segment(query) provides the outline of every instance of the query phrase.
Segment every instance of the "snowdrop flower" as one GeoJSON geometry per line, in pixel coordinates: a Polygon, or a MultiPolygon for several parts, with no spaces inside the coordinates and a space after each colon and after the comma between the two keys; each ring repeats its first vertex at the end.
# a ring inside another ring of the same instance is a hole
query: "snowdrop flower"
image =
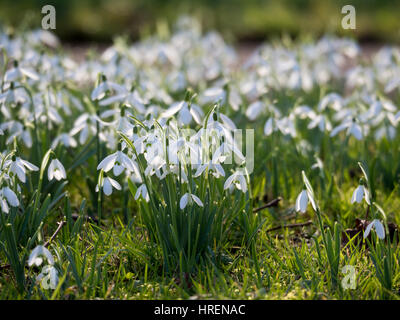
{"type": "Polygon", "coordinates": [[[166,118],[170,118],[177,113],[178,113],[178,120],[185,125],[190,123],[193,117],[197,123],[199,123],[201,119],[201,117],[202,111],[197,108],[196,106],[191,106],[189,109],[189,104],[185,101],[180,101],[182,102],[177,102],[173,104],[165,111],[161,114],[161,117],[166,118]]]}
{"type": "Polygon", "coordinates": [[[316,169],[323,170],[324,166],[322,160],[318,157],[316,157],[316,161],[311,167],[311,169],[316,169]]]}
{"type": "Polygon", "coordinates": [[[9,211],[9,207],[8,204],[14,207],[18,207],[19,206],[19,202],[18,198],[14,192],[9,187],[5,187],[0,190],[0,200],[1,210],[6,213],[10,212],[9,211]]]}
{"type": "Polygon", "coordinates": [[[52,265],[46,265],[48,266],[44,266],[41,272],[36,279],[36,281],[41,281],[41,284],[44,289],[56,289],[59,280],[58,276],[58,272],[56,268],[52,265]]]}
{"type": "Polygon", "coordinates": [[[363,184],[360,184],[354,191],[351,200],[352,205],[354,202],[361,203],[361,202],[364,198],[368,205],[372,204],[370,202],[369,193],[367,188],[365,188],[363,184]]]}
{"type": "Polygon", "coordinates": [[[226,97],[226,93],[224,89],[219,87],[213,87],[206,89],[203,93],[200,98],[200,104],[205,105],[203,104],[211,103],[215,103],[220,102],[222,106],[225,102],[226,97]]]}
{"type": "Polygon", "coordinates": [[[274,120],[273,118],[269,118],[266,122],[264,126],[264,134],[267,136],[271,135],[274,131],[274,120]]]}
{"type": "Polygon", "coordinates": [[[105,76],[103,74],[102,78],[102,82],[95,88],[93,90],[91,94],[91,100],[93,101],[100,100],[104,98],[107,92],[111,91],[115,91],[118,95],[121,92],[125,91],[125,88],[115,83],[106,80],[105,76]]]}
{"type": "Polygon", "coordinates": [[[8,164],[6,165],[10,165],[10,172],[11,172],[17,175],[18,179],[23,183],[27,182],[26,181],[26,171],[28,170],[33,171],[37,171],[40,169],[34,165],[26,160],[22,160],[20,157],[16,157],[16,159],[6,163],[8,164]]]}
{"type": "Polygon", "coordinates": [[[343,123],[336,127],[332,130],[330,136],[333,137],[343,130],[347,129],[347,135],[352,135],[358,140],[362,140],[363,136],[361,126],[355,122],[355,119],[348,121],[344,121],[343,123]]]}
{"type": "Polygon", "coordinates": [[[232,186],[234,186],[239,190],[240,190],[244,193],[248,192],[247,191],[247,183],[244,175],[242,171],[238,170],[239,171],[235,171],[232,175],[228,177],[224,184],[224,191],[232,186]]]}
{"type": "Polygon", "coordinates": [[[313,120],[308,124],[308,129],[313,129],[317,127],[318,125],[319,130],[322,132],[324,132],[326,127],[327,131],[330,131],[332,128],[330,123],[324,115],[319,115],[315,114],[315,115],[309,117],[313,120]]]}
{"type": "Polygon", "coordinates": [[[103,159],[97,167],[97,170],[103,169],[104,172],[108,172],[112,167],[114,175],[118,176],[123,170],[125,168],[129,171],[135,171],[134,164],[134,162],[125,154],[121,151],[117,151],[103,159]]]}
{"type": "Polygon", "coordinates": [[[145,184],[143,184],[139,186],[135,194],[134,199],[137,200],[141,195],[142,197],[147,203],[150,200],[147,188],[145,184]]]}
{"type": "Polygon", "coordinates": [[[180,209],[182,210],[186,207],[188,203],[192,203],[194,201],[198,206],[203,207],[203,203],[202,202],[196,195],[190,193],[186,193],[181,197],[180,202],[180,209]]]}
{"type": "Polygon", "coordinates": [[[145,105],[147,101],[144,100],[139,94],[137,90],[131,91],[126,90],[125,88],[121,87],[122,93],[112,96],[102,100],[99,104],[100,106],[104,106],[112,104],[116,102],[122,103],[125,105],[132,107],[138,112],[142,114],[144,114],[146,110],[145,105]]]}
{"type": "Polygon", "coordinates": [[[238,111],[242,103],[242,99],[238,91],[234,89],[230,88],[228,101],[229,99],[229,104],[232,108],[234,111],[238,111]]]}
{"type": "Polygon", "coordinates": [[[208,163],[199,165],[194,176],[194,177],[198,177],[199,176],[207,169],[217,178],[218,178],[221,176],[225,176],[225,172],[222,166],[218,163],[214,163],[210,160],[208,163]]]}
{"type": "Polygon", "coordinates": [[[364,239],[368,237],[370,232],[373,227],[379,239],[384,239],[385,237],[385,230],[383,225],[379,220],[375,219],[370,223],[369,223],[365,230],[364,235],[363,234],[364,239]]]}
{"type": "Polygon", "coordinates": [[[6,82],[10,82],[20,80],[25,76],[36,81],[39,80],[39,75],[34,71],[28,68],[19,66],[19,63],[16,61],[14,61],[14,67],[6,72],[4,76],[4,81],[6,82]]]}
{"type": "Polygon", "coordinates": [[[54,259],[52,255],[48,249],[42,245],[38,245],[38,246],[34,248],[29,257],[28,261],[28,265],[30,266],[34,265],[39,266],[43,263],[43,258],[46,258],[49,264],[52,265],[54,264],[54,259]]]}
{"type": "MultiPolygon", "coordinates": [[[[11,82],[9,87],[8,90],[3,93],[0,94],[0,104],[2,104],[13,107],[19,103],[24,103],[27,99],[26,92],[21,88],[14,89],[14,82],[11,82]]],[[[7,111],[3,109],[3,113],[7,113],[7,111]]]]}
{"type": "Polygon", "coordinates": [[[10,128],[9,126],[10,132],[10,134],[7,139],[6,142],[8,144],[13,143],[15,137],[16,138],[22,139],[23,143],[29,148],[33,147],[32,146],[32,138],[30,132],[28,128],[22,124],[16,121],[13,121],[13,123],[10,128]]]}
{"type": "Polygon", "coordinates": [[[66,133],[63,133],[61,134],[53,140],[51,147],[53,149],[55,149],[59,143],[63,144],[66,147],[71,147],[73,148],[77,146],[77,142],[76,141],[70,134],[66,133]]]}
{"type": "Polygon", "coordinates": [[[261,101],[256,101],[251,104],[248,107],[246,111],[246,116],[247,116],[249,120],[254,121],[266,108],[265,104],[261,101]]]}
{"type": "Polygon", "coordinates": [[[303,189],[296,199],[296,211],[299,212],[305,213],[307,208],[308,202],[310,202],[314,210],[316,211],[316,207],[315,202],[312,196],[307,190],[303,189]]]}
{"type": "Polygon", "coordinates": [[[96,128],[96,122],[98,118],[96,115],[91,115],[87,113],[85,113],[81,115],[75,120],[74,125],[71,131],[70,130],[70,135],[73,136],[79,133],[79,142],[82,146],[85,143],[90,133],[95,134],[97,129],[96,128]]]}
{"type": "Polygon", "coordinates": [[[264,134],[267,136],[271,135],[274,131],[278,131],[278,130],[284,135],[289,135],[293,137],[297,137],[297,134],[293,120],[289,117],[285,117],[281,119],[277,119],[269,118],[266,122],[264,126],[264,134]]]}
{"type": "Polygon", "coordinates": [[[235,141],[232,141],[232,143],[224,141],[221,145],[222,146],[218,147],[213,156],[213,162],[215,162],[219,161],[224,162],[227,158],[230,162],[228,163],[232,163],[232,157],[233,153],[239,160],[242,164],[245,160],[245,157],[236,145],[235,141]]]}
{"type": "Polygon", "coordinates": [[[66,179],[66,172],[64,167],[61,162],[57,159],[53,159],[50,164],[48,168],[48,180],[50,181],[54,179],[54,178],[58,181],[60,181],[62,179],[66,179]]]}
{"type": "Polygon", "coordinates": [[[335,93],[330,93],[321,99],[321,100],[318,105],[318,111],[323,111],[329,106],[331,106],[331,108],[337,111],[341,109],[343,105],[344,104],[343,99],[339,94],[335,93]]]}
{"type": "MultiPolygon", "coordinates": [[[[104,177],[100,183],[100,186],[103,190],[104,194],[108,196],[112,194],[112,191],[113,187],[118,190],[121,190],[121,187],[119,183],[115,180],[109,177],[104,177]]],[[[98,192],[99,190],[99,186],[97,183],[95,191],[98,192]]]]}

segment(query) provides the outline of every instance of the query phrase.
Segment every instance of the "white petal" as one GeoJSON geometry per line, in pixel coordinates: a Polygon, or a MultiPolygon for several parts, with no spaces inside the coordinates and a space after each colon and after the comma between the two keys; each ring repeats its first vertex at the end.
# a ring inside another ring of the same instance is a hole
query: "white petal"
{"type": "Polygon", "coordinates": [[[180,209],[182,210],[187,206],[189,198],[189,193],[186,193],[181,197],[180,202],[180,209]]]}
{"type": "Polygon", "coordinates": [[[108,172],[114,165],[117,158],[117,153],[113,153],[103,159],[97,167],[97,170],[103,169],[104,172],[108,172]]]}
{"type": "Polygon", "coordinates": [[[362,200],[364,196],[364,187],[360,185],[354,190],[351,201],[351,203],[358,202],[356,203],[361,203],[362,200]]]}
{"type": "Polygon", "coordinates": [[[195,202],[201,207],[203,207],[203,204],[201,200],[196,195],[192,194],[191,195],[191,196],[194,201],[195,202]]]}
{"type": "Polygon", "coordinates": [[[124,170],[124,166],[115,164],[113,168],[113,173],[115,176],[119,176],[123,171],[124,170]]]}
{"type": "Polygon", "coordinates": [[[121,152],[119,152],[119,159],[121,164],[130,171],[134,171],[134,166],[133,162],[128,156],[121,152]]]}
{"type": "Polygon", "coordinates": [[[104,106],[109,105],[116,102],[119,102],[123,101],[126,96],[126,94],[118,94],[120,95],[111,96],[103,100],[99,103],[100,106],[104,106]]]}
{"type": "Polygon", "coordinates": [[[14,168],[15,170],[14,172],[16,173],[18,177],[21,182],[25,183],[26,179],[25,170],[22,165],[21,167],[19,164],[15,164],[14,168]]]}
{"type": "Polygon", "coordinates": [[[187,106],[186,106],[182,108],[179,113],[179,121],[186,125],[190,123],[192,119],[192,116],[187,106]]]}
{"type": "Polygon", "coordinates": [[[9,207],[6,200],[2,198],[1,197],[0,202],[2,212],[7,213],[9,213],[9,207]]]}
{"type": "Polygon", "coordinates": [[[29,162],[25,160],[19,159],[20,162],[27,168],[32,171],[38,171],[39,169],[38,167],[29,162]]]}
{"type": "Polygon", "coordinates": [[[184,101],[180,101],[182,102],[175,103],[168,109],[161,114],[161,117],[165,118],[169,118],[173,116],[173,115],[179,111],[185,106],[187,107],[187,103],[184,101]]]}
{"type": "Polygon", "coordinates": [[[374,224],[371,222],[366,228],[364,232],[364,233],[363,237],[366,238],[367,238],[374,224]]]}
{"type": "Polygon", "coordinates": [[[9,187],[5,187],[4,189],[3,187],[3,193],[5,197],[6,197],[8,202],[11,206],[15,207],[19,206],[19,202],[18,198],[14,192],[9,187]]]}
{"type": "Polygon", "coordinates": [[[383,225],[379,220],[375,219],[371,224],[374,224],[375,230],[379,239],[384,239],[385,237],[385,230],[383,225]]]}
{"type": "Polygon", "coordinates": [[[39,81],[39,77],[37,73],[32,70],[25,68],[20,68],[21,72],[26,76],[32,79],[37,81],[38,79],[39,81]]]}
{"type": "Polygon", "coordinates": [[[258,115],[262,112],[265,107],[264,103],[263,103],[260,101],[256,101],[249,105],[245,113],[248,118],[253,121],[254,120],[258,117],[258,115]]]}
{"type": "Polygon", "coordinates": [[[330,137],[334,137],[335,136],[341,131],[342,131],[348,127],[348,124],[346,123],[342,123],[344,124],[341,124],[333,129],[330,134],[330,137]]]}
{"type": "Polygon", "coordinates": [[[52,180],[54,176],[54,172],[55,168],[54,167],[55,165],[53,161],[51,161],[50,165],[49,165],[47,173],[48,173],[48,180],[50,181],[52,180]]]}
{"type": "Polygon", "coordinates": [[[369,194],[368,188],[367,190],[364,186],[363,188],[365,201],[366,201],[368,205],[371,205],[369,194]]]}
{"type": "Polygon", "coordinates": [[[233,174],[227,178],[224,184],[224,190],[229,188],[232,184],[232,183],[236,176],[236,173],[233,174]]]}
{"type": "Polygon", "coordinates": [[[354,123],[350,126],[349,131],[349,133],[353,135],[357,140],[362,140],[362,135],[361,128],[358,124],[354,123]]]}
{"type": "Polygon", "coordinates": [[[317,212],[316,204],[314,199],[312,195],[307,191],[308,200],[309,200],[315,212],[316,210],[317,212]]]}
{"type": "Polygon", "coordinates": [[[266,136],[270,136],[268,135],[272,134],[273,130],[273,120],[274,119],[270,118],[266,121],[264,128],[264,133],[266,136]]]}
{"type": "Polygon", "coordinates": [[[296,211],[300,211],[305,214],[307,206],[308,202],[308,197],[307,192],[306,190],[302,190],[302,191],[298,196],[296,200],[296,211]]]}
{"type": "Polygon", "coordinates": [[[242,190],[245,194],[247,191],[247,182],[245,178],[242,174],[238,174],[238,177],[237,175],[239,182],[240,186],[240,190],[242,190]]]}
{"type": "Polygon", "coordinates": [[[113,187],[118,190],[121,190],[121,187],[119,183],[115,180],[111,178],[107,177],[107,178],[113,187]]]}
{"type": "Polygon", "coordinates": [[[104,194],[108,196],[112,194],[112,185],[108,177],[107,176],[104,180],[103,187],[104,194]]]}

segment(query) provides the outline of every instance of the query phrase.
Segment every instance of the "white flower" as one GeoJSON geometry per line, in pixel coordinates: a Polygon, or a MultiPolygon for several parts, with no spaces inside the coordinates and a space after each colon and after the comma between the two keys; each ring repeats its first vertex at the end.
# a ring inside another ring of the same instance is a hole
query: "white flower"
{"type": "Polygon", "coordinates": [[[116,102],[122,103],[129,106],[134,108],[140,113],[145,113],[146,111],[145,105],[146,101],[141,97],[137,91],[138,90],[131,91],[127,91],[125,88],[121,87],[122,93],[112,96],[109,97],[103,100],[99,103],[100,106],[104,106],[109,105],[116,102]]]}
{"type": "MultiPolygon", "coordinates": [[[[106,177],[102,179],[100,187],[104,188],[103,189],[104,194],[108,196],[112,194],[112,189],[113,187],[118,190],[121,190],[121,187],[119,183],[113,179],[109,177],[106,177]]],[[[96,192],[100,191],[99,190],[99,186],[97,183],[96,188],[96,192]]]]}
{"type": "Polygon", "coordinates": [[[48,168],[48,180],[50,181],[54,179],[54,178],[58,181],[60,181],[62,179],[66,179],[66,172],[64,167],[61,162],[57,159],[53,159],[50,164],[48,168]]]}
{"type": "Polygon", "coordinates": [[[29,129],[17,122],[13,122],[13,128],[12,132],[10,129],[10,134],[7,139],[6,142],[8,144],[12,143],[14,140],[14,138],[20,138],[28,148],[31,148],[32,144],[32,138],[29,129]]]}
{"type": "Polygon", "coordinates": [[[142,197],[147,203],[150,200],[147,188],[145,184],[142,184],[137,190],[134,197],[135,200],[139,200],[138,199],[141,195],[142,197]]]}
{"type": "Polygon", "coordinates": [[[123,87],[115,83],[114,83],[107,81],[103,81],[92,91],[91,96],[91,100],[95,101],[96,100],[100,100],[105,97],[106,93],[113,90],[114,91],[118,94],[121,92],[125,91],[123,87]]]}
{"type": "Polygon", "coordinates": [[[354,202],[361,203],[363,197],[369,206],[371,204],[370,201],[368,189],[366,189],[363,185],[359,185],[354,191],[351,200],[352,205],[354,202]]]}
{"type": "Polygon", "coordinates": [[[271,135],[273,133],[274,129],[273,122],[273,118],[269,118],[266,122],[264,128],[264,134],[267,136],[271,135]]]}
{"type": "Polygon", "coordinates": [[[313,120],[308,124],[307,128],[310,129],[312,129],[318,126],[319,130],[324,133],[326,127],[327,131],[330,131],[331,129],[331,125],[324,115],[316,115],[316,114],[312,116],[309,117],[313,120]]]}
{"type": "Polygon", "coordinates": [[[305,213],[307,208],[308,202],[310,202],[314,210],[316,211],[316,207],[315,202],[312,196],[307,190],[303,189],[296,199],[296,211],[299,212],[305,213]]]}
{"type": "Polygon", "coordinates": [[[194,176],[195,177],[197,177],[201,175],[206,169],[211,172],[217,178],[219,178],[221,176],[225,176],[225,173],[223,167],[218,163],[214,163],[210,160],[208,163],[199,165],[194,176]]]}
{"type": "Polygon", "coordinates": [[[51,147],[53,149],[55,149],[58,144],[59,143],[61,142],[64,146],[73,148],[77,146],[77,142],[76,141],[70,134],[66,133],[63,133],[61,134],[53,140],[51,147]]]}
{"type": "Polygon", "coordinates": [[[56,268],[52,265],[48,265],[44,266],[41,272],[36,279],[36,281],[40,281],[41,279],[41,284],[44,289],[56,289],[58,282],[58,272],[56,268]]]}
{"type": "Polygon", "coordinates": [[[19,206],[19,202],[18,198],[14,192],[9,187],[5,187],[0,190],[0,202],[1,210],[6,213],[10,212],[9,211],[9,207],[8,204],[14,207],[18,207],[19,206]]]}
{"type": "Polygon", "coordinates": [[[96,130],[95,122],[97,121],[98,117],[95,115],[91,115],[87,113],[84,113],[76,119],[74,123],[74,127],[72,129],[69,134],[73,136],[80,132],[79,137],[79,142],[82,146],[85,143],[90,133],[91,133],[95,134],[97,129],[96,130]]]}
{"type": "Polygon", "coordinates": [[[224,89],[219,87],[213,87],[206,89],[203,93],[200,98],[200,104],[215,103],[219,102],[223,105],[225,102],[226,97],[226,93],[224,89]]]}
{"type": "Polygon", "coordinates": [[[246,111],[246,116],[252,121],[256,120],[257,117],[264,111],[266,107],[264,103],[260,101],[256,101],[251,104],[248,107],[246,111]]]}
{"type": "Polygon", "coordinates": [[[36,72],[31,69],[23,67],[18,66],[17,62],[16,64],[15,62],[15,66],[11,69],[6,72],[4,76],[4,81],[6,82],[10,82],[20,80],[25,76],[36,81],[39,80],[39,76],[36,72]]]}
{"type": "Polygon", "coordinates": [[[353,120],[349,121],[345,121],[341,124],[334,128],[331,132],[330,136],[333,137],[343,130],[347,129],[347,135],[352,135],[358,140],[362,140],[363,136],[361,126],[358,124],[353,120]]]}
{"type": "Polygon", "coordinates": [[[212,158],[214,163],[219,162],[225,162],[226,159],[230,160],[226,163],[232,163],[232,155],[234,154],[242,164],[245,160],[245,158],[241,151],[240,151],[236,145],[235,141],[231,141],[233,142],[223,142],[220,147],[216,150],[212,158]]]}
{"type": "Polygon", "coordinates": [[[198,206],[203,207],[203,203],[202,202],[196,195],[190,193],[186,193],[181,197],[180,202],[180,209],[182,210],[186,207],[188,203],[192,203],[193,200],[198,206]]]}
{"type": "Polygon", "coordinates": [[[104,158],[97,167],[97,170],[103,169],[104,172],[107,172],[113,168],[113,173],[117,176],[123,171],[123,167],[130,171],[135,171],[135,166],[133,161],[125,154],[121,151],[118,151],[104,158]]]}
{"type": "Polygon", "coordinates": [[[52,265],[54,264],[54,260],[52,255],[48,249],[41,245],[38,245],[38,246],[34,248],[29,257],[28,261],[28,265],[30,266],[34,265],[39,266],[41,265],[43,261],[43,257],[46,258],[49,264],[52,265]]]}
{"type": "Polygon", "coordinates": [[[247,191],[247,183],[244,175],[242,171],[235,171],[232,175],[228,177],[224,184],[224,190],[229,188],[233,185],[236,186],[237,189],[243,191],[243,193],[246,193],[247,191]]]}
{"type": "Polygon", "coordinates": [[[9,163],[10,167],[10,172],[16,174],[20,181],[24,183],[26,182],[26,169],[30,170],[31,171],[37,171],[40,169],[31,163],[18,157],[13,161],[9,162],[7,162],[7,166],[9,163]]]}
{"type": "Polygon", "coordinates": [[[383,225],[379,220],[375,219],[370,223],[369,223],[365,230],[363,237],[366,238],[367,238],[372,228],[374,228],[375,231],[379,239],[384,239],[385,237],[385,230],[383,225]]]}
{"type": "MultiPolygon", "coordinates": [[[[170,118],[177,113],[178,113],[178,120],[185,125],[190,123],[192,119],[193,114],[191,114],[195,112],[194,109],[189,109],[188,104],[186,101],[180,101],[182,102],[177,102],[173,104],[165,111],[160,116],[167,119],[170,118]]],[[[195,114],[195,117],[199,118],[197,114],[195,114]]]]}

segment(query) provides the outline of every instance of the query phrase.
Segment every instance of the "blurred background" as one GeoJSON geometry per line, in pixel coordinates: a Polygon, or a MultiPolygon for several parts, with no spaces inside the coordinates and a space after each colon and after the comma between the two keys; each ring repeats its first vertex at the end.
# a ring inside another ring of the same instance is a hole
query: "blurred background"
{"type": "Polygon", "coordinates": [[[24,28],[40,28],[42,19],[41,8],[48,3],[55,6],[57,23],[55,33],[65,42],[110,42],[117,35],[129,36],[133,40],[155,31],[160,25],[172,23],[183,14],[194,16],[200,20],[205,30],[214,29],[220,31],[228,41],[260,41],[284,35],[293,37],[304,36],[319,36],[325,33],[332,33],[354,37],[363,42],[381,42],[400,43],[400,1],[388,0],[287,0],[279,1],[257,0],[193,0],[189,1],[171,0],[57,0],[0,0],[0,24],[10,26],[17,29],[24,28]],[[356,30],[342,30],[341,25],[341,8],[348,3],[356,7],[356,30]]]}

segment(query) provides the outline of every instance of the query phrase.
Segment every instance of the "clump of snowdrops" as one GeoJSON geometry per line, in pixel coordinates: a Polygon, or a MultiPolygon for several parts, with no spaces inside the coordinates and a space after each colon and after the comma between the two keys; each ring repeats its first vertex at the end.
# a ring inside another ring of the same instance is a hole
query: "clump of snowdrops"
{"type": "MultiPolygon", "coordinates": [[[[216,32],[202,33],[199,24],[184,17],[173,30],[130,44],[120,38],[107,50],[77,62],[61,50],[51,49],[60,45],[56,36],[41,30],[12,35],[0,32],[0,151],[0,235],[2,270],[11,270],[20,295],[31,294],[33,289],[43,297],[57,297],[75,284],[79,293],[89,297],[100,293],[109,294],[105,261],[128,253],[129,261],[145,259],[145,266],[134,267],[135,277],[147,279],[148,265],[160,263],[163,271],[153,268],[153,273],[176,275],[200,273],[212,266],[221,271],[228,264],[227,274],[250,261],[257,289],[273,290],[273,280],[284,278],[292,283],[293,273],[314,296],[327,289],[335,297],[350,297],[340,286],[341,267],[345,264],[365,263],[366,269],[375,268],[375,274],[386,297],[392,297],[398,281],[397,241],[388,241],[387,219],[383,206],[398,223],[395,204],[400,160],[398,130],[399,121],[400,51],[394,47],[384,47],[367,63],[362,63],[357,43],[348,39],[324,37],[315,42],[269,43],[261,46],[240,66],[237,52],[216,32]],[[367,210],[369,222],[362,236],[369,247],[367,262],[352,238],[343,249],[340,233],[367,210]],[[312,246],[303,241],[298,247],[287,244],[290,239],[286,219],[311,219],[312,246]],[[254,172],[247,172],[246,154],[231,136],[237,128],[254,130],[254,172]],[[285,227],[282,244],[269,231],[277,227],[285,227]],[[283,197],[281,207],[271,208],[262,201],[283,197]],[[108,242],[116,245],[102,252],[101,259],[95,260],[108,242]],[[360,170],[362,179],[356,189],[354,182],[360,170]],[[124,231],[117,237],[110,236],[118,227],[124,231]],[[88,269],[87,257],[93,258],[88,269]],[[147,254],[155,248],[157,254],[147,254]],[[314,210],[307,210],[308,202],[314,210]]],[[[367,295],[375,295],[375,286],[363,286],[367,295]]]]}

